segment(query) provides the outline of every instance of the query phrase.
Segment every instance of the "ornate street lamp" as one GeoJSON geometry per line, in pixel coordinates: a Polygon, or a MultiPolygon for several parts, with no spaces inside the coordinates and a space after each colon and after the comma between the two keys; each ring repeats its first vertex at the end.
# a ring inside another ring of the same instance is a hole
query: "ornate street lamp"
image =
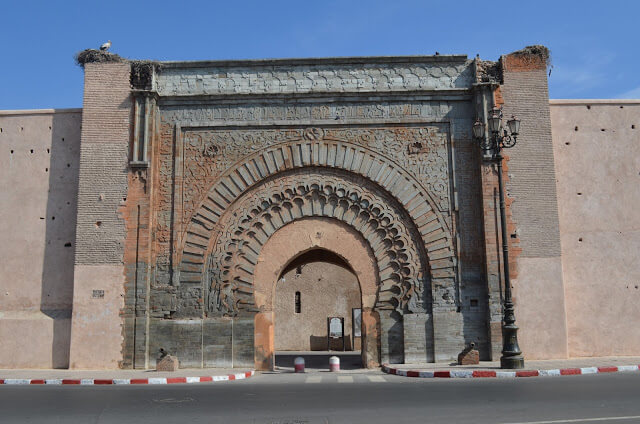
{"type": "Polygon", "coordinates": [[[506,223],[505,204],[502,170],[502,163],[503,157],[501,152],[503,148],[515,147],[520,125],[520,121],[514,117],[507,121],[508,130],[502,127],[502,109],[493,107],[487,120],[489,132],[488,137],[485,137],[485,124],[478,119],[473,126],[473,134],[483,151],[491,151],[492,159],[497,164],[498,177],[502,244],[504,273],[504,297],[502,331],[503,339],[503,346],[501,360],[501,368],[508,369],[519,369],[524,368],[524,359],[517,340],[517,332],[518,328],[515,324],[514,306],[512,299],[509,269],[508,242],[506,223]]]}

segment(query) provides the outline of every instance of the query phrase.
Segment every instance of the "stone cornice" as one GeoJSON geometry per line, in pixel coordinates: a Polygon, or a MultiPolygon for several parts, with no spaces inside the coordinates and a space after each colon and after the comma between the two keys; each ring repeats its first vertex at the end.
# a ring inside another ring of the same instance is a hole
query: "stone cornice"
{"type": "Polygon", "coordinates": [[[468,59],[466,55],[413,55],[411,56],[367,56],[345,57],[307,58],[260,59],[226,60],[180,61],[165,61],[161,62],[163,69],[180,68],[236,67],[282,66],[317,65],[340,65],[349,64],[353,65],[364,64],[404,64],[427,63],[465,63],[468,59]]]}

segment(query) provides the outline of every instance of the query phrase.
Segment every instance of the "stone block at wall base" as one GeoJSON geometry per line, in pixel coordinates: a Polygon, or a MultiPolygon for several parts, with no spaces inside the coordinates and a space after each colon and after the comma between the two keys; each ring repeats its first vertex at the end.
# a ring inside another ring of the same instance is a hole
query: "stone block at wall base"
{"type": "Polygon", "coordinates": [[[381,363],[398,364],[404,363],[404,343],[403,316],[395,311],[383,310],[379,311],[380,321],[381,339],[380,343],[381,359],[381,363]]]}
{"type": "Polygon", "coordinates": [[[247,367],[252,368],[254,365],[254,317],[249,318],[235,318],[233,321],[233,338],[232,342],[233,350],[233,367],[247,367]]]}
{"type": "Polygon", "coordinates": [[[458,355],[457,361],[458,365],[470,365],[479,364],[479,354],[478,350],[473,349],[473,346],[466,349],[458,355]]]}
{"type": "Polygon", "coordinates": [[[217,318],[172,320],[168,319],[152,319],[150,324],[149,351],[149,367],[155,366],[160,349],[179,358],[180,366],[184,368],[226,368],[235,367],[254,368],[254,318],[237,318],[219,317],[217,318]]]}
{"type": "Polygon", "coordinates": [[[229,368],[233,367],[232,348],[232,340],[233,322],[231,318],[218,318],[216,319],[205,319],[203,323],[203,334],[202,338],[203,344],[203,367],[214,367],[229,368]]]}
{"type": "Polygon", "coordinates": [[[150,328],[150,337],[149,358],[150,366],[156,366],[157,358],[161,349],[171,355],[177,356],[183,368],[202,368],[202,327],[203,321],[198,319],[190,320],[170,320],[156,319],[151,321],[150,328]]]}
{"type": "Polygon", "coordinates": [[[423,313],[414,313],[403,315],[404,343],[404,363],[410,364],[415,363],[434,362],[433,343],[433,324],[431,314],[423,313]]]}
{"type": "Polygon", "coordinates": [[[433,313],[434,352],[435,362],[448,361],[455,361],[459,352],[464,349],[463,325],[462,314],[452,310],[450,311],[438,311],[433,313]]]}
{"type": "Polygon", "coordinates": [[[178,358],[172,355],[168,355],[158,361],[156,367],[156,371],[163,372],[170,372],[177,371],[179,367],[179,362],[178,358]]]}

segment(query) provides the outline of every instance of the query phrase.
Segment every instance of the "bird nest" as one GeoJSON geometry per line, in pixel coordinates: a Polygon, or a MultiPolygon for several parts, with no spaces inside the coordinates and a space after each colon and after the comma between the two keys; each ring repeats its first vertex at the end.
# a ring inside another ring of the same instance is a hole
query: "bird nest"
{"type": "Polygon", "coordinates": [[[115,62],[124,62],[127,60],[116,54],[110,53],[106,51],[102,51],[93,49],[86,49],[76,54],[75,59],[77,64],[82,67],[87,63],[91,63],[98,62],[96,63],[115,62]]]}
{"type": "Polygon", "coordinates": [[[154,72],[159,70],[161,66],[158,62],[145,60],[133,60],[131,63],[131,75],[130,73],[131,86],[137,89],[146,90],[150,90],[152,87],[153,76],[154,72]]]}
{"type": "Polygon", "coordinates": [[[540,45],[531,45],[526,47],[522,49],[511,53],[511,55],[517,56],[526,55],[531,55],[538,56],[544,61],[547,66],[551,66],[551,57],[550,50],[546,46],[540,45]]]}

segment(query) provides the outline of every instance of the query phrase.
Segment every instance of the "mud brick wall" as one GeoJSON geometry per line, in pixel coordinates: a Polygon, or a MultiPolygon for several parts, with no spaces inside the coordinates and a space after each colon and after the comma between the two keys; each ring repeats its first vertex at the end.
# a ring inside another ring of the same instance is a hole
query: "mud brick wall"
{"type": "Polygon", "coordinates": [[[119,209],[126,200],[128,183],[128,167],[130,128],[130,106],[129,65],[120,63],[110,64],[89,63],[85,67],[85,93],[83,107],[83,121],[78,201],[77,234],[76,244],[77,248],[75,263],[79,265],[122,264],[123,258],[125,231],[125,222],[119,214],[119,209]]]}
{"type": "Polygon", "coordinates": [[[0,298],[0,368],[66,368],[69,363],[69,344],[73,290],[73,271],[81,121],[82,109],[48,109],[44,110],[0,111],[0,179],[2,186],[0,193],[0,232],[2,240],[0,247],[0,265],[2,294],[0,298]],[[29,349],[24,348],[25,340],[30,340],[29,349]]]}
{"type": "Polygon", "coordinates": [[[618,100],[552,100],[551,104],[562,251],[562,260],[566,299],[568,343],[569,356],[592,356],[637,355],[640,350],[638,323],[640,319],[640,264],[637,257],[640,250],[640,191],[637,186],[640,181],[640,100],[618,100]]]}
{"type": "Polygon", "coordinates": [[[85,86],[80,156],[74,290],[70,364],[70,368],[116,368],[122,358],[122,321],[120,317],[124,294],[124,275],[123,258],[125,235],[125,222],[120,212],[128,194],[128,166],[131,110],[130,87],[130,65],[126,63],[90,63],[85,65],[85,86]]]}
{"type": "Polygon", "coordinates": [[[501,93],[504,100],[504,110],[505,121],[515,114],[522,121],[517,146],[504,152],[508,158],[505,178],[511,224],[507,228],[511,242],[517,241],[517,249],[512,257],[517,263],[513,280],[517,324],[520,328],[519,340],[526,359],[566,357],[567,345],[558,212],[556,184],[548,93],[546,58],[540,55],[514,53],[501,58],[504,83],[501,87],[501,93]]]}

